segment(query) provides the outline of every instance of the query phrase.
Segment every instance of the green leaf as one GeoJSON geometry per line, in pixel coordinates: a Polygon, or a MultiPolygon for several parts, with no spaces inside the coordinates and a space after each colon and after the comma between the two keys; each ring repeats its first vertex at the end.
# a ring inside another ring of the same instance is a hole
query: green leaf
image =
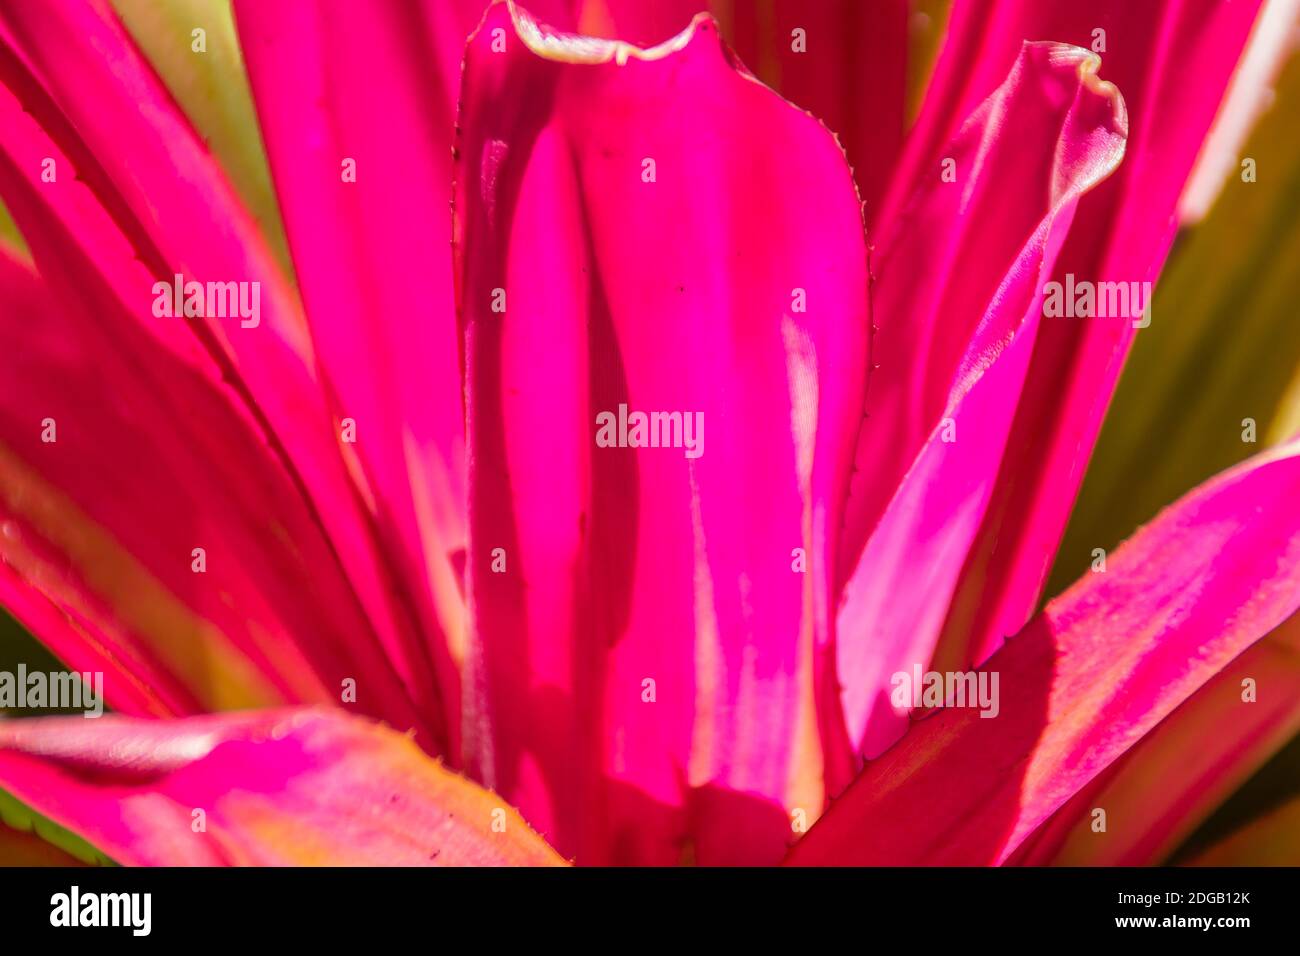
{"type": "Polygon", "coordinates": [[[8,244],[26,253],[27,249],[25,242],[12,218],[2,203],[0,203],[0,241],[8,244]]]}
{"type": "Polygon", "coordinates": [[[0,789],[0,866],[7,863],[4,852],[7,834],[3,832],[5,827],[24,833],[31,833],[80,862],[99,866],[116,865],[114,861],[80,837],[63,827],[29,808],[4,791],[0,789]]]}

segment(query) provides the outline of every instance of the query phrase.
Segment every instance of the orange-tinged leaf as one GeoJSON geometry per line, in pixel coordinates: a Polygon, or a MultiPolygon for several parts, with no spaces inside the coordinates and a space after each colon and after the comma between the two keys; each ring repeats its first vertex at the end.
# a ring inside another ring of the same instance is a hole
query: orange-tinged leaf
{"type": "Polygon", "coordinates": [[[1294,443],[1220,475],[1176,503],[1113,554],[1106,572],[1088,575],[1057,599],[986,663],[986,686],[994,688],[994,707],[949,707],[916,724],[899,743],[871,764],[790,853],[795,864],[982,864],[1007,862],[1039,826],[1261,638],[1292,617],[1300,606],[1300,527],[1300,444],[1294,443]]]}
{"type": "Polygon", "coordinates": [[[56,718],[0,722],[0,788],[125,865],[561,865],[565,862],[504,801],[425,755],[409,736],[336,710],[308,708],[245,712],[180,720],[56,718]]]}
{"type": "Polygon", "coordinates": [[[1163,864],[1200,823],[1300,731],[1300,618],[1292,618],[1237,658],[1043,825],[1013,862],[1025,865],[1154,865],[1163,864]],[[1104,833],[1093,831],[1093,808],[1105,809],[1108,824],[1104,833]]]}

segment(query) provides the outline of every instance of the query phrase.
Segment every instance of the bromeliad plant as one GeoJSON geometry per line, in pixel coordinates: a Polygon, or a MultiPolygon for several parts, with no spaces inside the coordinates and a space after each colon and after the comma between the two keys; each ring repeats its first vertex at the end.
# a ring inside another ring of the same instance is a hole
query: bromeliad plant
{"type": "Polygon", "coordinates": [[[1294,649],[1300,590],[1300,445],[1272,449],[1191,492],[1034,617],[1033,612],[1137,322],[1042,316],[1048,281],[1154,282],[1177,229],[1176,204],[1256,18],[1257,2],[957,3],[916,124],[902,141],[909,12],[904,0],[715,5],[736,54],[692,3],[546,1],[532,15],[511,4],[235,0],[235,21],[277,202],[257,182],[257,137],[237,123],[239,72],[204,88],[198,57],[230,54],[207,4],[155,20],[123,1],[128,29],[102,0],[9,0],[0,7],[0,191],[27,245],[1,257],[0,601],[72,669],[103,673],[112,715],[0,723],[0,807],[11,826],[125,863],[776,863],[894,863],[1160,860],[1298,726],[1300,678],[1275,660],[1294,649]],[[996,714],[949,706],[925,719],[895,693],[899,674],[974,669],[999,675],[996,714]],[[257,290],[259,322],[224,319],[198,304],[169,319],[153,309],[154,287],[180,278],[257,290]],[[598,426],[630,412],[697,415],[709,441],[693,456],[620,428],[617,441],[596,441],[598,426]]]}

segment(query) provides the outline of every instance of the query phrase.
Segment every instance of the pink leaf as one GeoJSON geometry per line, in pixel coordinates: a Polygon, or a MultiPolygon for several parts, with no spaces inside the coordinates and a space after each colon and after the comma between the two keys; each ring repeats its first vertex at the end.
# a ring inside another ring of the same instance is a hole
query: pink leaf
{"type": "Polygon", "coordinates": [[[469,400],[471,649],[466,740],[482,778],[512,800],[564,851],[586,862],[675,862],[687,840],[700,862],[779,859],[796,809],[815,819],[823,800],[823,773],[847,775],[847,757],[830,673],[830,567],[867,362],[866,251],[858,205],[842,153],[820,125],[738,70],[707,17],[654,50],[545,32],[525,15],[497,6],[472,41],[467,60],[456,202],[469,400]],[[602,447],[598,431],[606,414],[615,445],[620,414],[678,413],[675,447],[602,447]]]}
{"type": "MultiPolygon", "coordinates": [[[[838,668],[850,738],[873,757],[896,739],[906,726],[905,711],[895,714],[887,702],[891,674],[928,664],[969,548],[980,526],[1005,450],[1040,323],[1042,285],[1064,240],[1080,197],[1115,169],[1124,153],[1127,128],[1123,100],[1114,88],[1096,78],[1097,59],[1084,50],[1052,44],[1026,44],[1004,84],[973,114],[944,152],[949,166],[937,163],[910,201],[903,233],[888,244],[874,289],[880,327],[877,371],[871,380],[867,419],[858,443],[854,500],[859,518],[883,510],[851,572],[838,620],[838,668]]],[[[847,537],[869,525],[848,526],[847,537]]]]}
{"type": "Polygon", "coordinates": [[[344,450],[355,453],[378,515],[387,553],[412,585],[445,701],[459,700],[458,667],[463,656],[464,610],[460,574],[465,552],[464,423],[460,349],[452,283],[450,202],[456,101],[466,38],[484,11],[484,0],[361,3],[342,17],[331,2],[270,3],[254,0],[235,4],[239,33],[324,383],[341,421],[351,423],[344,450]]]}
{"type": "MultiPolygon", "coordinates": [[[[1020,39],[1048,38],[1100,50],[1105,76],[1123,92],[1131,119],[1127,155],[1117,174],[1083,200],[1050,279],[1056,281],[1152,283],[1156,281],[1176,231],[1178,201],[1256,17],[1259,0],[1224,3],[1213,0],[1134,2],[1119,0],[1082,4],[1014,0],[996,3],[955,4],[948,38],[900,172],[900,184],[910,175],[925,175],[958,116],[985,96],[1017,54],[1020,39]]],[[[1004,638],[1020,629],[1034,612],[1127,352],[1143,319],[1094,317],[1045,319],[1013,427],[1016,435],[954,603],[942,653],[959,666],[984,660],[1004,638]]]]}

